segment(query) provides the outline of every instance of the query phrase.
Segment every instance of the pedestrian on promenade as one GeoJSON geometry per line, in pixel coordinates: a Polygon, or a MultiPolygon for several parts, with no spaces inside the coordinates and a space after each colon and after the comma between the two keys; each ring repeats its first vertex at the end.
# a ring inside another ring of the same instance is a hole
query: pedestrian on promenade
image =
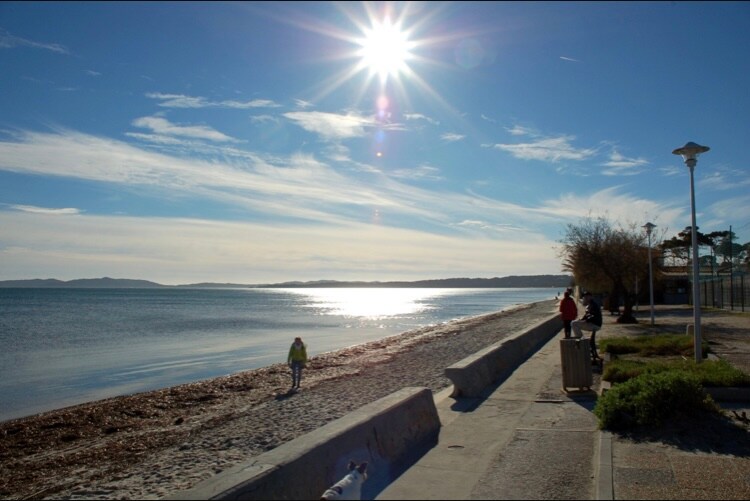
{"type": "Polygon", "coordinates": [[[307,357],[306,346],[302,341],[300,337],[296,337],[290,348],[287,362],[292,371],[292,389],[299,389],[300,385],[302,370],[307,362],[308,358],[307,357]]]}
{"type": "Polygon", "coordinates": [[[601,328],[603,320],[600,306],[593,298],[591,293],[587,291],[584,293],[582,301],[585,306],[585,313],[581,319],[573,321],[571,325],[576,338],[581,338],[583,335],[582,330],[590,331],[591,333],[589,344],[592,362],[601,364],[601,359],[598,354],[596,344],[596,332],[601,328]]]}
{"type": "Polygon", "coordinates": [[[582,318],[571,323],[572,329],[576,338],[581,338],[583,335],[582,330],[591,331],[591,332],[599,330],[602,325],[602,318],[601,309],[597,302],[593,298],[591,292],[586,291],[583,296],[582,301],[585,308],[585,312],[582,318]]]}
{"type": "Polygon", "coordinates": [[[578,316],[578,310],[574,300],[571,296],[571,290],[567,289],[564,293],[564,297],[560,302],[559,309],[564,327],[564,337],[567,339],[571,337],[571,325],[572,321],[576,320],[578,316]]]}

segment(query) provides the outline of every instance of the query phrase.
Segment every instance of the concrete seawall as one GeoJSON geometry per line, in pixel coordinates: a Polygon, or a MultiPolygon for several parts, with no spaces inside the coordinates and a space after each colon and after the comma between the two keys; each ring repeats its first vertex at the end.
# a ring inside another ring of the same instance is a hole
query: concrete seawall
{"type": "Polygon", "coordinates": [[[231,468],[199,484],[192,489],[177,494],[168,499],[317,499],[329,487],[347,473],[346,466],[350,459],[358,463],[368,461],[368,478],[363,487],[363,498],[371,498],[396,478],[408,464],[436,442],[440,427],[440,423],[432,393],[428,388],[411,387],[400,390],[356,410],[309,433],[292,440],[243,464],[231,468]]]}
{"type": "Polygon", "coordinates": [[[555,314],[524,331],[510,336],[456,363],[445,369],[445,375],[454,383],[454,389],[452,397],[476,397],[488,386],[506,376],[563,328],[562,320],[557,312],[555,314]]]}

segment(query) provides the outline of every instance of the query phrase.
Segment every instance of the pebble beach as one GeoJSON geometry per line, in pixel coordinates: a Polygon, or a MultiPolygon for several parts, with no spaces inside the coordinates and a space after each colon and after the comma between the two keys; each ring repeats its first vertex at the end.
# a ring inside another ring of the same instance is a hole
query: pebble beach
{"type": "Polygon", "coordinates": [[[190,384],[94,402],[0,423],[0,497],[13,499],[157,499],[179,493],[228,468],[248,460],[402,388],[412,386],[428,387],[436,393],[451,384],[442,372],[448,366],[489,345],[526,328],[556,312],[557,301],[551,300],[513,307],[503,311],[421,328],[379,340],[312,357],[304,373],[300,392],[290,393],[290,372],[284,363],[190,384]]]}

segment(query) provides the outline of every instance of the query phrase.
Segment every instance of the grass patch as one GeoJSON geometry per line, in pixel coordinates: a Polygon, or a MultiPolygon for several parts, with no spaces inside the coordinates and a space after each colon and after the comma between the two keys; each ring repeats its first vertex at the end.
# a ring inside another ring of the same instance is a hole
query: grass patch
{"type": "Polygon", "coordinates": [[[721,387],[731,387],[750,386],[750,376],[723,360],[709,360],[696,364],[694,360],[657,360],[649,361],[622,359],[617,358],[610,361],[605,367],[602,378],[611,383],[623,383],[629,380],[645,374],[656,374],[669,371],[681,371],[692,374],[696,377],[702,386],[721,387]]]}
{"type": "MultiPolygon", "coordinates": [[[[694,356],[694,340],[692,336],[677,334],[659,334],[657,335],[645,335],[634,337],[621,337],[604,339],[599,342],[601,351],[616,355],[632,354],[645,357],[670,356],[683,356],[690,357],[694,356]]],[[[702,340],[701,347],[703,358],[709,353],[709,346],[707,342],[702,340]]]]}

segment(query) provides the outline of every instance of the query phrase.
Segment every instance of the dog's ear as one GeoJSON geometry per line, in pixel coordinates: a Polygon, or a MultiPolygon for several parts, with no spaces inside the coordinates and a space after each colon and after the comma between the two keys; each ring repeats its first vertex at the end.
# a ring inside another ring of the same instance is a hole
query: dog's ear
{"type": "Polygon", "coordinates": [[[348,469],[349,471],[353,471],[357,466],[355,462],[350,460],[349,464],[348,465],[348,469]]]}
{"type": "Polygon", "coordinates": [[[360,474],[364,474],[367,468],[368,464],[367,462],[364,462],[360,464],[357,469],[358,470],[360,474]]]}

